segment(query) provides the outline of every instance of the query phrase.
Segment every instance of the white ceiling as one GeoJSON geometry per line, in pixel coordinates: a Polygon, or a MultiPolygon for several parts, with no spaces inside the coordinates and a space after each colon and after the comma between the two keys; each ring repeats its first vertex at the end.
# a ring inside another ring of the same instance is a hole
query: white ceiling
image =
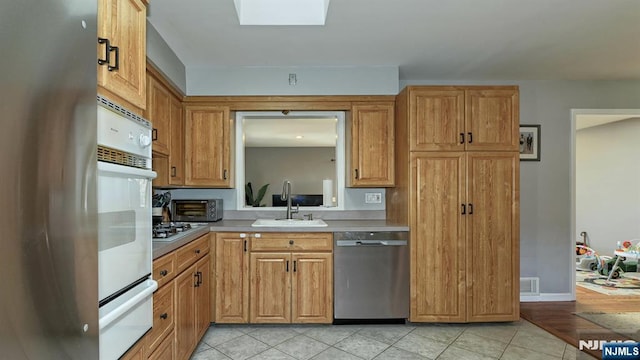
{"type": "Polygon", "coordinates": [[[243,134],[245,147],[335,147],[337,136],[337,119],[334,117],[270,117],[253,117],[247,116],[243,118],[243,134]]]}
{"type": "Polygon", "coordinates": [[[640,79],[640,0],[331,0],[325,26],[240,26],[233,0],[152,0],[149,6],[149,20],[187,67],[352,66],[399,66],[401,80],[467,80],[640,79]]]}

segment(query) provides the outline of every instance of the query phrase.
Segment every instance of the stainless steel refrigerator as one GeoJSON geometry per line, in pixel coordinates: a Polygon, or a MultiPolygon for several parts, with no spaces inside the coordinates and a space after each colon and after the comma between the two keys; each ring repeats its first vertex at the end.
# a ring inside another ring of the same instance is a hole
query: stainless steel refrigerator
{"type": "Polygon", "coordinates": [[[96,187],[96,22],[97,0],[7,0],[0,5],[0,166],[0,225],[0,359],[98,359],[98,267],[96,187]]]}

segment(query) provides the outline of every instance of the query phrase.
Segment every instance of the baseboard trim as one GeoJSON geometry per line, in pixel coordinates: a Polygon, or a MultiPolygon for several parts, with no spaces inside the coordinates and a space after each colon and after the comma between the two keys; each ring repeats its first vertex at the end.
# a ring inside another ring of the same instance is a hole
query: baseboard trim
{"type": "Polygon", "coordinates": [[[538,295],[520,295],[520,302],[541,302],[564,301],[575,301],[575,294],[567,293],[542,293],[538,295]]]}

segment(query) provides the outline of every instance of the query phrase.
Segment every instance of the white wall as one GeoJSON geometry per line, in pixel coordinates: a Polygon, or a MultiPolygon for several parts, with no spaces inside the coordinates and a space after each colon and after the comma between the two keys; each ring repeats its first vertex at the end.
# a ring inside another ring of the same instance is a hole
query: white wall
{"type": "Polygon", "coordinates": [[[185,94],[187,89],[186,84],[186,73],[184,65],[177,56],[160,35],[149,21],[147,21],[147,36],[146,41],[147,53],[147,57],[163,74],[170,82],[185,94]]]}
{"type": "Polygon", "coordinates": [[[376,67],[242,67],[222,68],[218,67],[194,68],[187,68],[187,95],[357,95],[396,95],[398,91],[398,81],[399,71],[397,66],[378,66],[376,67]],[[297,85],[289,85],[289,77],[290,73],[295,73],[297,78],[297,85]]]}
{"type": "Polygon", "coordinates": [[[640,238],[640,118],[636,118],[583,129],[576,132],[576,230],[578,234],[582,231],[588,232],[589,245],[601,254],[611,255],[618,241],[640,238]]]}

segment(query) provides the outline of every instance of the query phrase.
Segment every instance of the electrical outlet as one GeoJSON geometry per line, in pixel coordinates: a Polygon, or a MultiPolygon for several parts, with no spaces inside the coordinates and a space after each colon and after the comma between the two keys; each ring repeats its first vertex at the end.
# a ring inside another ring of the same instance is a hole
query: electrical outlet
{"type": "Polygon", "coordinates": [[[365,193],[365,203],[382,203],[382,193],[365,193]]]}

